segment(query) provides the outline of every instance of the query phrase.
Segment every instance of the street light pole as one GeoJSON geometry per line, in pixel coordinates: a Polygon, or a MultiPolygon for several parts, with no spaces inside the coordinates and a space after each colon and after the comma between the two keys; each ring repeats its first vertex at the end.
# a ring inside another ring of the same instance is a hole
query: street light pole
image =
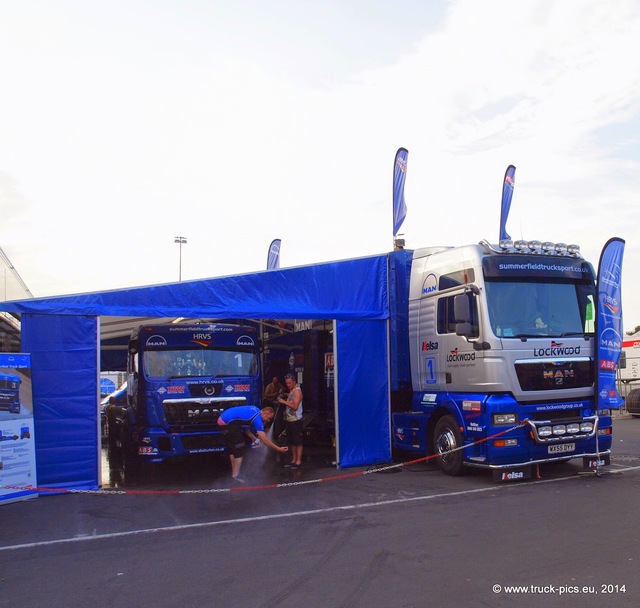
{"type": "Polygon", "coordinates": [[[183,244],[187,244],[187,238],[182,236],[177,236],[173,239],[175,243],[179,244],[179,281],[182,281],[181,276],[182,256],[182,246],[183,244]]]}

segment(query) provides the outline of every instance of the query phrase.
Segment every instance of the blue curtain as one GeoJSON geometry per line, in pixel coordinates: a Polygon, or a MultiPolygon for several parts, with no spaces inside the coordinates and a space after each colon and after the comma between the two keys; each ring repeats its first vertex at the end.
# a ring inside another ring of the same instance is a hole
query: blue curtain
{"type": "Polygon", "coordinates": [[[99,341],[97,317],[73,316],[25,314],[22,320],[22,351],[31,353],[32,369],[32,386],[38,486],[92,489],[98,488],[98,458],[99,448],[98,425],[98,366],[97,345],[99,341]]]}
{"type": "Polygon", "coordinates": [[[391,458],[387,321],[337,322],[337,362],[338,384],[337,402],[339,462],[340,467],[358,466],[380,462],[388,462],[391,458]]]}

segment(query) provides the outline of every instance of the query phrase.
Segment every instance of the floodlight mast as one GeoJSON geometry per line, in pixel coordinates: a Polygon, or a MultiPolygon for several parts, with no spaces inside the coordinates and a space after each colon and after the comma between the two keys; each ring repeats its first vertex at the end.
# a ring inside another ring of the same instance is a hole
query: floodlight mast
{"type": "Polygon", "coordinates": [[[187,238],[183,236],[177,236],[173,239],[175,243],[179,244],[179,281],[183,280],[182,279],[181,277],[182,257],[182,246],[183,244],[187,244],[187,238]]]}

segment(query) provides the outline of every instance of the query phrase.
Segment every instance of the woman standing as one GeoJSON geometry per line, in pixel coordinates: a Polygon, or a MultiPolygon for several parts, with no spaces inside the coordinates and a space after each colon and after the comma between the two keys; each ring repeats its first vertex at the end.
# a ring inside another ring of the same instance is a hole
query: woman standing
{"type": "Polygon", "coordinates": [[[287,438],[291,447],[292,461],[284,467],[297,469],[302,465],[303,442],[303,394],[293,374],[287,374],[285,377],[285,383],[289,392],[286,400],[279,397],[278,402],[286,405],[285,414],[285,423],[287,438]]]}

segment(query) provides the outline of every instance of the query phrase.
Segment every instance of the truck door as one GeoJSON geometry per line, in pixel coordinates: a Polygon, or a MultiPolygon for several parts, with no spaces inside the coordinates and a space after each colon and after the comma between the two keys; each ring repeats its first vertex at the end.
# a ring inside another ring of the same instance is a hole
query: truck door
{"type": "Polygon", "coordinates": [[[476,352],[472,341],[479,337],[479,330],[477,298],[471,293],[457,291],[437,299],[437,330],[439,341],[442,345],[441,354],[445,379],[449,391],[463,390],[465,386],[473,383],[476,379],[476,352]],[[464,316],[460,316],[460,305],[456,306],[456,299],[466,299],[464,310],[464,316]],[[464,331],[463,335],[458,335],[462,324],[464,331]]]}

